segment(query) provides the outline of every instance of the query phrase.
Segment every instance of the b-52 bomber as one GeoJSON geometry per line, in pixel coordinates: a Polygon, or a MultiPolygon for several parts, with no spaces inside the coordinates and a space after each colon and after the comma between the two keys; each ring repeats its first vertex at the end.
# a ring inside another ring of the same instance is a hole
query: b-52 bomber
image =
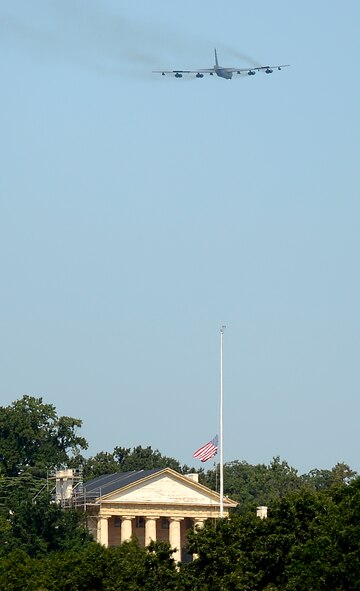
{"type": "Polygon", "coordinates": [[[169,71],[165,70],[153,71],[153,73],[158,73],[164,76],[168,74],[172,75],[176,78],[181,78],[185,75],[195,74],[196,78],[203,78],[206,73],[212,76],[215,74],[220,77],[228,80],[232,78],[234,73],[239,75],[246,73],[247,75],[252,76],[261,71],[267,74],[273,73],[274,69],[280,70],[285,67],[289,67],[289,64],[273,66],[263,66],[248,68],[232,68],[220,66],[218,62],[217,50],[215,48],[215,65],[211,68],[192,70],[171,70],[169,71]]]}

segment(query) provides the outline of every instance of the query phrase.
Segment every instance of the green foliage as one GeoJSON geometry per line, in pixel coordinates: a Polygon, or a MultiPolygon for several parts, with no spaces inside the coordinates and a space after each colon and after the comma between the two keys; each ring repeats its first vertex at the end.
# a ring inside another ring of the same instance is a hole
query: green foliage
{"type": "Polygon", "coordinates": [[[85,439],[77,435],[77,430],[82,424],[81,420],[63,416],[58,417],[54,406],[50,404],[44,404],[41,398],[36,398],[24,395],[23,398],[16,401],[7,407],[0,407],[0,473],[6,476],[17,476],[25,471],[30,472],[36,476],[46,476],[47,470],[70,462],[72,457],[78,455],[80,451],[87,448],[87,443],[85,439]]]}
{"type": "Polygon", "coordinates": [[[114,453],[104,452],[100,452],[94,456],[87,459],[83,458],[82,460],[83,470],[83,476],[85,481],[90,480],[99,476],[107,474],[112,474],[120,471],[120,467],[114,456],[114,453]]]}
{"type": "MultiPolygon", "coordinates": [[[[249,510],[255,510],[255,506],[264,505],[269,506],[278,499],[282,497],[290,492],[298,490],[304,485],[296,470],[290,466],[286,461],[281,461],[279,457],[275,457],[267,467],[265,464],[251,465],[244,461],[236,461],[224,464],[224,491],[227,496],[234,500],[239,502],[238,511],[243,513],[249,510]]],[[[201,482],[210,487],[216,490],[218,479],[217,470],[211,470],[200,476],[201,482]]]]}
{"type": "Polygon", "coordinates": [[[174,561],[171,557],[172,552],[168,545],[163,543],[153,543],[147,548],[141,548],[135,539],[116,548],[105,548],[93,542],[82,548],[50,554],[41,560],[32,560],[22,551],[14,551],[5,558],[0,558],[0,587],[2,591],[33,591],[41,589],[48,591],[136,591],[140,589],[147,591],[173,591],[177,590],[178,576],[174,561]]]}
{"type": "Polygon", "coordinates": [[[102,452],[88,459],[83,459],[83,469],[84,479],[88,480],[104,474],[109,474],[117,472],[124,472],[143,469],[148,470],[152,469],[169,467],[181,473],[186,473],[190,471],[190,468],[186,466],[181,466],[179,462],[173,458],[164,456],[157,450],[153,450],[151,446],[146,447],[139,446],[132,448],[116,447],[112,453],[102,452]]]}
{"type": "Polygon", "coordinates": [[[77,430],[81,425],[81,421],[70,417],[58,417],[54,406],[43,403],[42,399],[25,396],[8,407],[0,407],[0,496],[0,555],[5,557],[14,550],[22,550],[29,556],[39,556],[69,547],[75,548],[85,543],[89,538],[85,530],[82,515],[70,511],[65,513],[53,503],[47,491],[47,471],[62,464],[70,463],[87,445],[86,440],[77,435],[77,430]]]}
{"type": "Polygon", "coordinates": [[[260,520],[252,514],[247,515],[233,516],[229,519],[213,521],[208,520],[202,530],[189,534],[189,551],[198,554],[198,559],[188,566],[191,576],[187,583],[190,589],[206,591],[215,591],[225,589],[257,589],[256,584],[262,574],[252,567],[252,557],[256,540],[261,539],[266,525],[265,521],[260,520]]]}
{"type": "MultiPolygon", "coordinates": [[[[356,477],[356,473],[350,469],[348,465],[341,463],[336,464],[331,470],[312,470],[307,474],[301,475],[285,461],[275,456],[269,465],[262,464],[252,465],[244,461],[235,461],[224,464],[224,491],[227,496],[239,502],[236,512],[245,513],[250,510],[254,511],[257,506],[262,505],[271,506],[278,500],[291,493],[305,489],[316,490],[328,490],[337,485],[348,484],[356,477]]],[[[200,482],[218,491],[218,476],[217,469],[200,474],[200,482]]]]}
{"type": "MultiPolygon", "coordinates": [[[[79,523],[75,513],[64,513],[54,505],[49,513],[44,497],[27,520],[28,533],[24,534],[26,509],[17,535],[22,539],[21,547],[0,555],[0,588],[6,591],[40,591],[134,591],[141,588],[147,591],[277,591],[358,591],[360,578],[360,479],[356,478],[348,485],[339,482],[328,490],[316,490],[308,486],[279,498],[270,508],[268,518],[263,520],[256,517],[253,511],[232,516],[228,519],[208,520],[203,529],[188,534],[189,539],[188,550],[198,555],[198,559],[177,569],[168,544],[160,542],[150,544],[148,548],[142,548],[136,539],[115,548],[106,548],[80,537],[73,537],[71,519],[75,519],[73,525],[78,529],[79,523]],[[31,544],[40,548],[36,558],[29,558],[31,544]],[[44,524],[42,533],[39,519],[42,514],[44,524]],[[34,533],[41,531],[40,543],[34,533]],[[44,551],[44,539],[48,545],[44,551]]],[[[5,541],[8,533],[8,521],[3,518],[0,522],[0,533],[5,541]]]]}
{"type": "Polygon", "coordinates": [[[145,549],[140,547],[137,539],[133,540],[113,549],[109,549],[109,562],[107,572],[104,581],[104,589],[107,591],[136,591],[141,588],[147,591],[161,590],[162,591],[168,591],[176,589],[177,576],[177,572],[174,561],[171,557],[172,551],[167,543],[159,542],[153,542],[145,549]]]}
{"type": "Polygon", "coordinates": [[[20,548],[30,556],[40,556],[50,552],[71,548],[81,547],[90,540],[90,536],[86,532],[83,513],[72,510],[64,512],[58,505],[53,503],[51,497],[44,486],[44,482],[33,478],[29,474],[14,478],[1,478],[0,483],[0,494],[2,502],[0,509],[0,535],[2,542],[0,549],[0,555],[5,554],[16,548],[20,548]]]}
{"type": "Polygon", "coordinates": [[[301,590],[310,583],[312,589],[323,591],[330,589],[356,591],[360,588],[360,526],[359,522],[360,508],[360,478],[356,478],[348,485],[336,484],[328,495],[327,511],[313,524],[314,529],[313,534],[306,542],[295,547],[291,555],[287,569],[287,574],[292,588],[301,590]]]}
{"type": "Polygon", "coordinates": [[[129,471],[133,470],[162,468],[169,467],[181,473],[183,470],[179,462],[173,458],[164,456],[157,450],[153,450],[150,446],[146,447],[138,446],[131,450],[129,449],[117,447],[114,449],[114,453],[121,467],[121,471],[129,471]]]}
{"type": "Polygon", "coordinates": [[[301,591],[305,590],[318,591],[358,591],[360,578],[360,526],[358,517],[360,513],[360,479],[356,478],[349,485],[339,484],[326,491],[318,491],[306,488],[287,495],[277,501],[270,512],[268,519],[262,520],[256,518],[251,514],[237,516],[215,523],[207,522],[206,527],[197,533],[190,534],[189,549],[198,553],[199,559],[189,565],[185,589],[202,591],[224,589],[244,591],[301,591]]]}
{"type": "MultiPolygon", "coordinates": [[[[202,530],[189,533],[188,551],[199,556],[194,562],[176,567],[169,544],[154,541],[146,548],[141,548],[136,538],[115,548],[105,548],[92,541],[85,528],[84,514],[71,510],[64,511],[51,501],[46,476],[47,469],[66,464],[75,466],[83,460],[85,479],[112,472],[169,467],[183,473],[190,472],[189,468],[149,447],[122,448],[117,446],[112,453],[101,452],[88,460],[82,459],[79,453],[87,447],[86,441],[76,433],[82,421],[68,417],[58,417],[54,407],[43,403],[42,399],[26,396],[9,406],[0,408],[0,589],[6,591],[131,591],[139,589],[153,591],[360,591],[360,479],[345,463],[340,463],[330,470],[313,470],[303,476],[277,456],[270,464],[251,465],[237,460],[224,466],[225,493],[240,503],[240,509],[228,519],[208,520],[202,530]],[[270,515],[264,521],[254,516],[257,505],[268,505],[270,515]]],[[[205,473],[199,470],[201,482],[217,489],[217,474],[213,469],[205,473]]]]}
{"type": "Polygon", "coordinates": [[[37,561],[30,559],[28,555],[23,550],[17,549],[8,554],[6,557],[0,557],[0,585],[1,591],[41,591],[38,585],[41,570],[41,566],[37,561]]]}
{"type": "Polygon", "coordinates": [[[58,552],[51,555],[44,559],[42,563],[42,573],[41,582],[43,587],[48,591],[102,591],[106,589],[103,582],[107,572],[109,561],[108,554],[108,550],[94,542],[85,547],[77,550],[70,550],[67,552],[58,552]]]}
{"type": "Polygon", "coordinates": [[[302,476],[303,482],[316,490],[324,490],[329,489],[335,485],[342,484],[350,484],[356,476],[356,473],[346,464],[342,463],[338,463],[330,470],[326,470],[312,469],[309,473],[302,476]]]}
{"type": "Polygon", "coordinates": [[[171,556],[174,552],[166,542],[151,542],[147,548],[147,551],[145,563],[145,575],[144,588],[149,591],[153,591],[155,589],[160,589],[163,591],[168,591],[177,589],[178,581],[178,576],[176,568],[175,561],[171,556]]]}

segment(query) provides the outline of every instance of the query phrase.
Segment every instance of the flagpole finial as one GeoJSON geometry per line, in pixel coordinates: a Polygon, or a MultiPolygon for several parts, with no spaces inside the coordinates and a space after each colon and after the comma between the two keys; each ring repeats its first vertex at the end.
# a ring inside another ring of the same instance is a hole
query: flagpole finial
{"type": "Polygon", "coordinates": [[[226,325],[222,325],[220,331],[223,335],[225,328],[226,330],[226,325]]]}

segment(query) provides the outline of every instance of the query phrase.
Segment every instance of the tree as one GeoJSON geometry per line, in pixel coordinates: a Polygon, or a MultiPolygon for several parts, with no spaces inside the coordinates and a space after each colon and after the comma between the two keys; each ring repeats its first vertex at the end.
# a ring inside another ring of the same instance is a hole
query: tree
{"type": "Polygon", "coordinates": [[[87,459],[82,458],[83,472],[83,477],[85,481],[90,480],[99,476],[107,474],[112,474],[120,471],[120,467],[117,461],[114,456],[114,453],[104,452],[103,451],[98,453],[94,456],[87,459]]]}
{"type": "MultiPolygon", "coordinates": [[[[349,591],[358,591],[360,578],[360,525],[359,521],[360,507],[360,477],[353,479],[348,485],[337,482],[326,492],[331,504],[328,504],[328,511],[314,524],[316,535],[294,553],[288,572],[290,582],[296,581],[298,589],[311,588],[327,591],[327,589],[345,589],[349,591]],[[313,587],[307,585],[307,581],[312,581],[313,587]],[[300,565],[305,565],[305,569],[298,570],[300,565]]],[[[343,470],[336,470],[339,476],[343,470]]]]}
{"type": "MultiPolygon", "coordinates": [[[[143,469],[149,470],[152,469],[169,467],[181,473],[184,469],[176,459],[165,456],[162,455],[159,450],[153,450],[151,446],[144,447],[138,446],[131,450],[126,448],[116,447],[114,450],[114,454],[120,465],[122,471],[127,471],[143,469]]],[[[186,466],[184,470],[189,469],[186,466]]]]}
{"type": "Polygon", "coordinates": [[[203,529],[188,534],[188,552],[197,554],[198,558],[188,566],[185,578],[187,590],[201,591],[240,590],[254,590],[261,589],[260,583],[263,577],[263,572],[252,558],[257,541],[263,537],[267,525],[266,520],[258,519],[252,512],[245,515],[234,515],[229,519],[220,519],[215,522],[208,520],[203,529]]]}
{"type": "Polygon", "coordinates": [[[306,589],[313,591],[343,590],[358,591],[360,578],[360,526],[358,517],[360,513],[360,479],[356,478],[348,485],[342,483],[325,490],[318,491],[307,487],[288,494],[274,502],[269,512],[269,517],[263,520],[256,518],[252,512],[244,515],[234,515],[228,520],[219,520],[216,524],[208,521],[203,530],[189,534],[189,551],[198,553],[198,559],[187,568],[185,589],[197,591],[228,589],[239,591],[302,591],[306,589]]]}
{"type": "MultiPolygon", "coordinates": [[[[287,461],[281,460],[278,456],[273,458],[269,465],[262,464],[252,465],[244,461],[235,461],[224,464],[224,491],[227,496],[239,502],[237,512],[244,513],[250,510],[254,510],[256,506],[263,505],[268,506],[292,492],[300,491],[305,488],[312,490],[329,490],[335,485],[350,484],[356,477],[356,473],[347,464],[338,463],[330,470],[312,470],[307,474],[299,475],[296,469],[290,466],[287,461]]],[[[204,473],[200,473],[200,482],[218,491],[218,470],[214,469],[204,473]]]]}
{"type": "Polygon", "coordinates": [[[41,398],[36,398],[29,396],[24,396],[7,407],[0,407],[0,473],[6,476],[17,476],[25,471],[30,471],[33,475],[41,477],[46,476],[47,469],[51,469],[61,465],[67,464],[83,450],[87,449],[87,441],[76,433],[82,424],[81,420],[70,417],[62,416],[58,417],[54,406],[50,404],[44,404],[41,398]]]}
{"type": "Polygon", "coordinates": [[[17,549],[8,554],[7,556],[0,559],[0,577],[1,591],[41,591],[41,587],[38,585],[41,567],[41,565],[35,561],[30,559],[28,555],[23,550],[17,549]]]}
{"type": "Polygon", "coordinates": [[[330,470],[324,470],[314,469],[302,477],[304,482],[316,490],[326,490],[337,484],[349,484],[356,478],[356,472],[351,469],[347,464],[342,463],[338,463],[330,470]]]}
{"type": "Polygon", "coordinates": [[[147,591],[175,591],[178,587],[178,574],[169,545],[162,542],[153,542],[146,548],[140,547],[139,542],[135,539],[115,548],[106,548],[93,542],[85,546],[70,550],[51,553],[39,560],[31,559],[25,552],[18,550],[12,552],[0,561],[0,582],[1,590],[8,591],[63,591],[136,591],[140,589],[147,591]]]}
{"type": "MultiPolygon", "coordinates": [[[[257,505],[270,505],[277,499],[282,497],[292,491],[301,489],[303,483],[296,470],[290,466],[286,461],[281,461],[279,457],[275,457],[268,466],[264,464],[252,465],[244,461],[233,461],[224,465],[224,491],[227,496],[239,502],[239,506],[237,511],[243,513],[249,510],[253,510],[257,505]]],[[[216,490],[218,481],[217,470],[211,470],[201,476],[201,482],[216,490]]]]}
{"type": "Polygon", "coordinates": [[[109,474],[119,472],[124,472],[136,470],[148,470],[169,467],[181,473],[186,473],[192,470],[186,465],[182,466],[176,459],[161,455],[160,450],[153,450],[151,446],[144,447],[140,446],[132,448],[134,449],[117,446],[112,453],[105,452],[101,452],[88,459],[83,459],[83,471],[84,479],[88,480],[104,474],[109,474]]]}
{"type": "Polygon", "coordinates": [[[52,502],[51,496],[46,489],[39,489],[39,481],[28,474],[11,479],[3,478],[0,482],[0,496],[1,500],[0,513],[0,555],[6,555],[14,549],[20,549],[26,552],[29,556],[38,557],[49,553],[71,548],[75,550],[84,546],[92,540],[91,536],[86,531],[84,514],[75,510],[62,510],[60,506],[52,502]]]}
{"type": "Polygon", "coordinates": [[[175,590],[178,577],[175,562],[171,556],[173,552],[167,543],[161,542],[151,542],[147,548],[142,548],[136,539],[133,540],[113,549],[109,549],[110,558],[104,583],[104,587],[106,591],[136,591],[139,589],[144,589],[144,591],[152,591],[157,590],[166,591],[175,590]]]}
{"type": "Polygon", "coordinates": [[[58,552],[51,554],[42,560],[42,584],[46,591],[105,591],[104,581],[110,563],[109,558],[109,550],[94,542],[84,547],[64,552],[58,552]]]}

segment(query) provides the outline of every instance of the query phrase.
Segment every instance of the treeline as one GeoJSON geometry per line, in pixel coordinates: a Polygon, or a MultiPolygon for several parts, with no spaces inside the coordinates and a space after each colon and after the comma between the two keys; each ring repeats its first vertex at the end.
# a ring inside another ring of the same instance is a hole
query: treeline
{"type": "Polygon", "coordinates": [[[360,587],[360,479],[356,478],[350,485],[336,485],[331,490],[321,491],[304,490],[289,494],[274,503],[267,519],[259,519],[251,512],[241,515],[233,515],[227,520],[207,521],[203,530],[189,533],[188,551],[197,553],[198,557],[194,562],[176,567],[169,546],[163,543],[152,543],[146,548],[141,548],[135,539],[116,548],[104,548],[85,537],[75,537],[69,549],[53,549],[33,557],[21,548],[2,553],[0,560],[0,587],[2,591],[134,591],[138,589],[166,591],[357,591],[360,587]]]}
{"type": "MultiPolygon", "coordinates": [[[[101,452],[90,458],[83,457],[88,443],[79,434],[81,420],[70,417],[59,417],[53,405],[44,404],[41,398],[25,396],[9,406],[0,408],[0,591],[109,591],[142,589],[211,591],[224,590],[255,591],[321,591],[360,590],[360,478],[345,464],[340,463],[330,470],[313,470],[302,476],[285,461],[275,457],[269,464],[253,465],[236,460],[224,466],[224,490],[226,495],[239,502],[238,508],[228,520],[207,521],[203,530],[189,533],[189,551],[199,557],[191,564],[176,566],[172,558],[172,550],[164,543],[155,543],[144,549],[134,540],[117,548],[104,548],[95,543],[87,531],[83,513],[63,510],[52,502],[50,472],[60,466],[83,467],[84,479],[111,472],[168,467],[184,473],[195,470],[148,447],[116,448],[111,452],[101,452]],[[269,508],[268,519],[256,518],[255,507],[266,504],[269,508]]],[[[218,483],[217,470],[199,471],[200,481],[216,490],[218,483]]]]}

